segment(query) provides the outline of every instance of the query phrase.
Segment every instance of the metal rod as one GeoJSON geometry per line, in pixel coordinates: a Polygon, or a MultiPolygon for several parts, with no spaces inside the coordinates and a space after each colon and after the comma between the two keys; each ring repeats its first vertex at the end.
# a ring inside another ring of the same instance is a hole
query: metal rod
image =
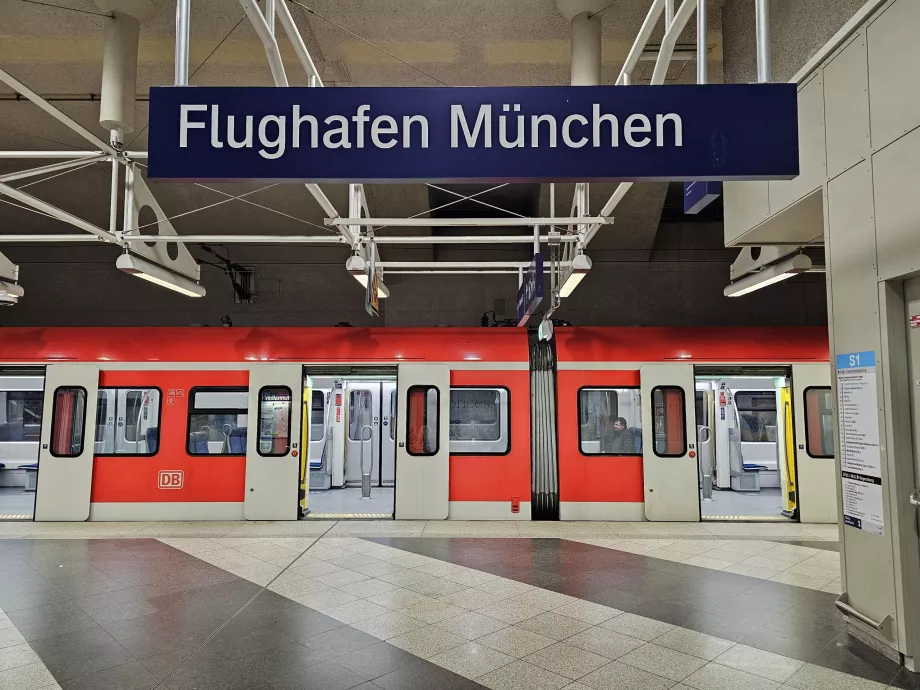
{"type": "Polygon", "coordinates": [[[134,203],[134,184],[135,168],[133,164],[129,164],[126,168],[125,172],[123,210],[123,222],[122,227],[123,239],[127,239],[127,234],[135,232],[134,203]]]}
{"type": "Polygon", "coordinates": [[[114,236],[117,232],[118,214],[118,191],[120,179],[120,168],[117,159],[113,158],[111,161],[111,176],[110,199],[109,230],[114,236]]]}
{"type": "Polygon", "coordinates": [[[190,0],[177,0],[176,7],[176,29],[175,52],[175,86],[187,86],[189,73],[189,45],[190,23],[190,0]]]}
{"type": "Polygon", "coordinates": [[[708,83],[708,66],[707,62],[708,58],[707,25],[708,20],[707,13],[707,0],[697,0],[697,49],[696,53],[697,67],[697,83],[701,85],[708,83]]]}
{"type": "Polygon", "coordinates": [[[757,63],[757,82],[762,83],[770,82],[772,78],[770,18],[769,0],[755,0],[755,16],[757,63]]]}
{"type": "Polygon", "coordinates": [[[547,218],[508,217],[496,218],[365,218],[361,217],[343,218],[325,218],[325,224],[339,226],[379,226],[383,225],[409,227],[531,227],[535,225],[566,225],[580,223],[589,223],[604,224],[611,223],[612,219],[600,216],[593,217],[547,218]]]}
{"type": "MultiPolygon", "coordinates": [[[[17,180],[41,175],[47,173],[55,172],[85,165],[87,164],[86,158],[80,158],[38,167],[6,174],[0,176],[0,182],[9,182],[17,180]]],[[[96,156],[101,161],[109,159],[111,157],[97,152],[96,156]]]]}
{"type": "MultiPolygon", "coordinates": [[[[520,272],[522,276],[523,269],[512,269],[472,270],[446,269],[448,270],[426,269],[421,270],[387,270],[386,275],[479,275],[514,275],[520,272]]],[[[519,287],[523,279],[520,277],[518,285],[519,287]]]]}
{"type": "MultiPolygon", "coordinates": [[[[162,242],[232,244],[260,243],[265,244],[348,244],[347,240],[340,235],[191,235],[166,236],[144,234],[127,236],[122,239],[128,242],[162,242]]],[[[449,245],[480,244],[532,244],[536,238],[527,235],[495,236],[484,235],[482,236],[388,236],[362,237],[357,240],[360,244],[411,245],[415,244],[424,245],[444,244],[449,245]]],[[[563,235],[556,239],[564,243],[577,243],[579,238],[575,235],[563,235]]],[[[540,235],[540,241],[549,242],[549,235],[540,235]]]]}
{"type": "MultiPolygon", "coordinates": [[[[447,269],[484,270],[497,269],[516,270],[520,268],[529,268],[532,263],[528,261],[522,262],[496,261],[492,262],[486,261],[426,261],[419,262],[405,261],[392,261],[388,262],[378,262],[376,267],[387,269],[387,273],[392,272],[388,269],[447,269]]],[[[570,265],[571,262],[561,262],[562,265],[570,265]]]]}
{"type": "Polygon", "coordinates": [[[118,155],[117,150],[47,101],[3,69],[0,69],[0,80],[25,97],[70,129],[84,138],[100,150],[113,155],[118,155]]]}
{"type": "Polygon", "coordinates": [[[275,85],[285,87],[289,86],[284,67],[277,42],[255,0],[239,0],[242,6],[263,44],[275,85]]]}
{"type": "Polygon", "coordinates": [[[310,78],[309,87],[324,86],[318,72],[287,5],[287,1],[283,0],[276,5],[278,19],[292,45],[294,51],[310,78]]]}
{"type": "Polygon", "coordinates": [[[102,238],[94,235],[69,233],[67,234],[47,234],[38,235],[18,234],[0,235],[0,243],[34,243],[57,242],[88,243],[92,243],[106,241],[102,238]]]}
{"type": "Polygon", "coordinates": [[[549,188],[550,196],[550,216],[553,216],[555,213],[555,183],[550,183],[550,190],[549,188]]]}
{"type": "Polygon", "coordinates": [[[275,36],[275,31],[276,5],[275,0],[265,0],[264,16],[270,32],[272,36],[275,36]]]}
{"type": "Polygon", "coordinates": [[[0,183],[0,193],[16,200],[25,205],[43,212],[57,219],[75,226],[109,241],[115,241],[115,236],[102,228],[59,208],[4,183],[0,183]]]}
{"type": "Polygon", "coordinates": [[[665,16],[664,25],[665,31],[670,28],[675,16],[675,0],[665,0],[665,10],[664,12],[665,16]]]}
{"type": "Polygon", "coordinates": [[[697,5],[697,0],[684,0],[669,24],[661,43],[659,54],[650,83],[654,85],[660,85],[664,83],[673,52],[678,38],[695,10],[697,5]]]}
{"type": "Polygon", "coordinates": [[[618,84],[629,83],[623,79],[627,80],[636,66],[639,60],[664,8],[664,4],[665,0],[653,0],[652,4],[622,67],[616,82],[618,84]]]}

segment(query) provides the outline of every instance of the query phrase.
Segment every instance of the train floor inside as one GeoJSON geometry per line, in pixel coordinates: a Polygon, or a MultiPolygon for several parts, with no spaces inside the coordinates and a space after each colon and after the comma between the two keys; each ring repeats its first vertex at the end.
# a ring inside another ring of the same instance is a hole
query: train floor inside
{"type": "Polygon", "coordinates": [[[24,519],[31,518],[33,514],[35,498],[35,491],[25,491],[24,487],[0,487],[0,519],[24,519]]]}
{"type": "Polygon", "coordinates": [[[370,498],[363,498],[361,487],[352,487],[338,488],[321,491],[311,491],[308,498],[309,518],[323,518],[346,519],[350,518],[365,519],[376,519],[392,517],[395,497],[393,487],[384,487],[372,486],[370,498]]]}
{"type": "Polygon", "coordinates": [[[702,499],[700,503],[701,509],[702,520],[718,520],[722,519],[737,520],[787,520],[782,514],[782,500],[781,489],[777,487],[764,487],[758,492],[748,492],[728,490],[713,490],[711,500],[702,499]]]}

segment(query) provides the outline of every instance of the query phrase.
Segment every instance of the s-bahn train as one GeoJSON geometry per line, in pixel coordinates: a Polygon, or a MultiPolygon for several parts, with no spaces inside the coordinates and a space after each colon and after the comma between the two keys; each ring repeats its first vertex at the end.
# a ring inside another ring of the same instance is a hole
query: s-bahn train
{"type": "Polygon", "coordinates": [[[672,328],[558,327],[551,343],[539,342],[523,328],[2,328],[0,336],[0,487],[24,486],[22,467],[38,462],[35,520],[295,520],[302,517],[383,516],[399,519],[518,519],[695,521],[708,518],[795,519],[811,523],[837,521],[833,423],[827,332],[825,328],[672,328]]]}

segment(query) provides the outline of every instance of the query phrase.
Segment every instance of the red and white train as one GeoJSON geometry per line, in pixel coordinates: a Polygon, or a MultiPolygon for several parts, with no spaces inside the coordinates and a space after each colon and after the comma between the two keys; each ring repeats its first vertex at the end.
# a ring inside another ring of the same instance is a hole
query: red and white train
{"type": "Polygon", "coordinates": [[[38,461],[35,520],[289,520],[318,515],[363,514],[352,507],[370,487],[374,512],[402,519],[518,519],[695,521],[708,516],[707,501],[731,495],[754,497],[773,488],[786,516],[808,522],[837,521],[827,331],[823,328],[575,328],[557,328],[553,345],[530,342],[524,329],[260,328],[0,328],[0,464],[0,478],[38,461]]]}

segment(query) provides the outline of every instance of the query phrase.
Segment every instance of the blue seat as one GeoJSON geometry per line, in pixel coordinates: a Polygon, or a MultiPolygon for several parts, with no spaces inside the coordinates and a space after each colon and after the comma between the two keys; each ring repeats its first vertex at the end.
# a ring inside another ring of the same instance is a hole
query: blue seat
{"type": "Polygon", "coordinates": [[[146,439],[147,451],[150,455],[156,453],[158,448],[158,427],[153,427],[146,430],[146,439]]]}
{"type": "Polygon", "coordinates": [[[630,427],[629,430],[632,433],[635,447],[638,454],[642,454],[642,432],[641,428],[634,427],[630,427]]]}
{"type": "Polygon", "coordinates": [[[238,427],[231,430],[229,438],[229,452],[232,454],[246,454],[247,438],[247,427],[238,427]]]}
{"type": "Polygon", "coordinates": [[[189,435],[189,452],[195,454],[209,454],[208,439],[208,431],[200,431],[198,432],[191,432],[189,435]]]}

